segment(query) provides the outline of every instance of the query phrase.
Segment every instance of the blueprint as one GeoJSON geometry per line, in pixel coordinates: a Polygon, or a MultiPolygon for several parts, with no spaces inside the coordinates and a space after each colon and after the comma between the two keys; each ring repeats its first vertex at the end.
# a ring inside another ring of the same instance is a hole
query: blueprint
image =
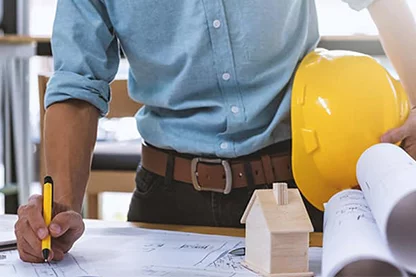
{"type": "MultiPolygon", "coordinates": [[[[17,277],[111,277],[119,276],[124,277],[170,276],[175,277],[191,276],[202,277],[232,277],[236,276],[249,277],[258,275],[241,266],[244,256],[233,255],[229,251],[244,247],[244,238],[186,233],[182,232],[162,231],[131,227],[117,227],[111,228],[89,227],[80,240],[76,242],[63,261],[37,264],[25,263],[20,260],[16,250],[0,252],[0,276],[17,277]]],[[[316,273],[320,272],[321,249],[310,249],[310,268],[316,273]]]]}
{"type": "Polygon", "coordinates": [[[237,248],[244,247],[244,238],[195,234],[165,231],[161,231],[133,228],[115,228],[105,230],[103,234],[102,230],[91,230],[79,243],[74,254],[80,253],[80,255],[90,252],[94,245],[94,250],[100,258],[91,261],[103,276],[111,276],[110,272],[123,276],[173,276],[226,277],[239,276],[246,277],[258,276],[240,265],[245,257],[232,255],[230,251],[237,248]],[[105,235],[105,243],[102,242],[105,235]]]}
{"type": "Polygon", "coordinates": [[[83,257],[75,257],[68,253],[63,260],[59,262],[43,263],[25,263],[20,260],[18,256],[18,252],[14,250],[15,251],[5,251],[0,253],[0,276],[15,277],[31,276],[42,277],[88,277],[99,276],[95,270],[87,263],[83,257]]]}

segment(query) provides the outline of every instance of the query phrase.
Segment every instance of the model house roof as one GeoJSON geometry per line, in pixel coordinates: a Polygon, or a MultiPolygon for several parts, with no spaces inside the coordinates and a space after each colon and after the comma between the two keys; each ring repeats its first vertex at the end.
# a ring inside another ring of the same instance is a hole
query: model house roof
{"type": "Polygon", "coordinates": [[[259,189],[254,192],[250,201],[242,217],[241,222],[245,224],[253,206],[254,205],[259,205],[266,222],[268,230],[272,233],[285,233],[308,232],[313,232],[313,226],[311,222],[307,211],[302,200],[300,193],[297,189],[287,189],[288,204],[282,205],[278,205],[272,189],[259,189]]]}

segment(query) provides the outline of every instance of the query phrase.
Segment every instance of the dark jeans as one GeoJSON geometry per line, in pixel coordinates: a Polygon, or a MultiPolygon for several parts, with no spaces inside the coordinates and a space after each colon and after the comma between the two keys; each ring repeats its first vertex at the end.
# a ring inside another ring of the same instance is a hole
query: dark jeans
{"type": "MultiPolygon", "coordinates": [[[[242,227],[245,225],[240,224],[240,220],[253,192],[246,188],[233,189],[230,193],[226,195],[216,192],[196,191],[192,185],[174,180],[170,182],[165,182],[165,178],[148,171],[139,165],[136,177],[136,187],[131,200],[128,216],[128,221],[171,224],[228,227],[242,227]]],[[[304,199],[305,204],[310,216],[316,232],[322,232],[323,213],[318,210],[311,205],[304,199]]],[[[297,187],[293,181],[289,181],[288,186],[293,188],[297,187]]],[[[259,189],[271,188],[271,184],[257,187],[259,189]]]]}

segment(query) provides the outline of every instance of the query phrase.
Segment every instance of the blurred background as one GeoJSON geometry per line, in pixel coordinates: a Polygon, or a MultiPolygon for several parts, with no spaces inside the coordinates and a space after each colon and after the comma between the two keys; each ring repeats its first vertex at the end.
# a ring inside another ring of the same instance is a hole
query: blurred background
{"type": "MultiPolygon", "coordinates": [[[[19,203],[24,202],[31,193],[40,193],[39,181],[41,168],[40,149],[40,122],[41,110],[38,74],[50,74],[53,70],[53,59],[49,43],[57,0],[0,0],[0,142],[1,147],[0,172],[0,213],[15,213],[19,203]]],[[[340,0],[316,0],[319,17],[319,27],[322,38],[320,46],[330,49],[341,49],[359,51],[373,56],[379,60],[393,75],[397,76],[385,56],[377,37],[377,31],[367,11],[357,12],[352,10],[340,0]]],[[[120,169],[113,163],[124,156],[112,159],[114,152],[123,153],[131,152],[129,146],[135,148],[140,137],[136,130],[133,118],[123,117],[124,118],[101,119],[99,128],[98,139],[101,143],[97,152],[104,151],[104,161],[112,163],[106,170],[113,173],[120,169]]],[[[92,216],[108,220],[125,220],[131,193],[127,192],[117,192],[117,184],[113,184],[112,192],[93,192],[99,197],[97,202],[92,201],[89,205],[98,205],[96,214],[92,216]]],[[[116,79],[127,79],[128,63],[123,58],[116,79]]],[[[415,15],[416,13],[416,0],[407,0],[415,15]]],[[[134,149],[132,159],[133,165],[139,158],[139,153],[134,149]]]]}

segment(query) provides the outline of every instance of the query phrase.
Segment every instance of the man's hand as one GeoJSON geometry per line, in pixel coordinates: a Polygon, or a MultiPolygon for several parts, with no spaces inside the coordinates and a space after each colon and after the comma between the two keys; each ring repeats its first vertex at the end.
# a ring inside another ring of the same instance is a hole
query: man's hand
{"type": "Polygon", "coordinates": [[[396,143],[401,142],[401,145],[408,154],[414,159],[416,159],[416,109],[412,109],[405,123],[401,126],[395,129],[390,130],[384,134],[381,138],[381,142],[392,143],[396,143]]]}
{"type": "Polygon", "coordinates": [[[42,214],[42,195],[34,195],[30,197],[27,205],[20,206],[18,212],[18,220],[15,225],[15,233],[17,240],[17,245],[20,257],[24,262],[43,262],[41,247],[41,242],[49,233],[52,237],[52,250],[48,260],[63,260],[65,252],[68,252],[76,240],[80,238],[83,233],[85,228],[84,223],[80,214],[74,211],[59,203],[53,203],[54,207],[53,212],[54,216],[48,229],[44,221],[42,214]]]}

